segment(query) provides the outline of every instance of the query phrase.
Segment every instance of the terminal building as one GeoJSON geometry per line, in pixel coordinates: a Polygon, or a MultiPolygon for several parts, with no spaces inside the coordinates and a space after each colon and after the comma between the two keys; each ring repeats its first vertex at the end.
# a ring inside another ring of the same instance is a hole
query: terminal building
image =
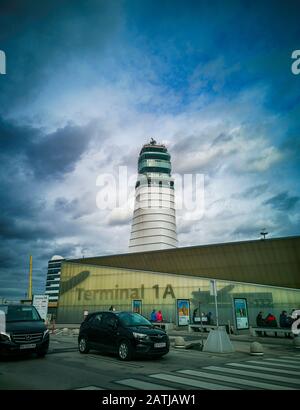
{"type": "Polygon", "coordinates": [[[156,250],[62,261],[62,267],[57,319],[59,323],[80,323],[86,310],[91,312],[108,308],[112,305],[121,310],[132,310],[133,303],[137,301],[140,305],[142,314],[149,318],[152,309],[161,310],[165,321],[177,323],[177,301],[181,299],[188,300],[190,304],[190,312],[197,308],[206,313],[211,312],[215,316],[215,298],[211,293],[211,281],[215,279],[220,324],[233,323],[233,300],[239,298],[244,298],[247,302],[250,324],[254,325],[257,314],[261,311],[266,315],[271,312],[278,318],[282,310],[300,309],[300,236],[268,239],[156,250]]]}

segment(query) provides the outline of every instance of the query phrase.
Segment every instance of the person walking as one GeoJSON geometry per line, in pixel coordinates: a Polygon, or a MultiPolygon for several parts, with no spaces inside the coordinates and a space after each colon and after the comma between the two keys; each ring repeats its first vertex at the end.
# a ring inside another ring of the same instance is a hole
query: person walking
{"type": "Polygon", "coordinates": [[[111,305],[109,309],[109,311],[115,311],[115,309],[113,305],[111,305]]]}

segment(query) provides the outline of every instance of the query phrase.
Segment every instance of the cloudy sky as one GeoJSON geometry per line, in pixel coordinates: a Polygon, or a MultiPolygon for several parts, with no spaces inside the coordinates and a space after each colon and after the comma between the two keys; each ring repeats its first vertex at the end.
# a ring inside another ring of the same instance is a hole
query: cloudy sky
{"type": "MultiPolygon", "coordinates": [[[[13,298],[25,297],[29,257],[33,254],[34,293],[43,292],[48,261],[54,253],[69,258],[127,252],[130,233],[131,212],[126,209],[99,209],[96,205],[96,197],[104,188],[96,185],[98,176],[105,174],[117,175],[119,166],[127,166],[129,175],[135,175],[139,149],[152,136],[167,145],[172,157],[173,173],[202,174],[204,179],[204,193],[201,197],[202,210],[197,213],[184,210],[178,212],[178,237],[180,246],[257,239],[262,228],[266,228],[270,238],[300,234],[300,75],[294,75],[291,70],[293,50],[300,49],[299,1],[159,0],[89,0],[85,1],[49,0],[0,0],[0,49],[7,54],[7,74],[0,77],[0,297],[13,298]]],[[[126,188],[121,182],[120,192],[126,188]]]]}

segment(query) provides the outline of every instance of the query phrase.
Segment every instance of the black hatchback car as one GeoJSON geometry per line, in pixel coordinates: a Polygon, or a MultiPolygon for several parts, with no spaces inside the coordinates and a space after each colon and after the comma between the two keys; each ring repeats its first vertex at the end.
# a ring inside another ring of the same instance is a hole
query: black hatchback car
{"type": "Polygon", "coordinates": [[[34,306],[28,305],[0,305],[0,353],[6,355],[6,354],[29,353],[35,352],[40,357],[44,357],[48,351],[49,341],[49,330],[47,329],[43,320],[34,306]]]}
{"type": "Polygon", "coordinates": [[[105,352],[117,353],[121,360],[129,360],[136,355],[140,355],[156,357],[160,357],[168,353],[170,344],[168,336],[163,330],[154,327],[153,324],[140,314],[129,312],[110,312],[98,312],[89,314],[81,325],[78,340],[78,344],[80,353],[88,353],[89,349],[94,349],[105,352]]]}

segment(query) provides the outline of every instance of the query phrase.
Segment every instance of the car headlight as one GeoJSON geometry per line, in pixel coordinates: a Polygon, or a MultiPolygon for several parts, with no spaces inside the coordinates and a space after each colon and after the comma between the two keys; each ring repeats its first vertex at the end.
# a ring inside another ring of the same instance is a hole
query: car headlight
{"type": "Polygon", "coordinates": [[[48,334],[49,336],[49,331],[47,328],[44,332],[43,337],[44,339],[48,334]]]}
{"type": "Polygon", "coordinates": [[[141,333],[139,333],[133,332],[133,336],[137,339],[142,340],[148,340],[148,338],[149,340],[148,335],[141,333]]]}
{"type": "Polygon", "coordinates": [[[0,340],[3,341],[10,341],[11,339],[10,334],[5,332],[0,332],[0,340]]]}

